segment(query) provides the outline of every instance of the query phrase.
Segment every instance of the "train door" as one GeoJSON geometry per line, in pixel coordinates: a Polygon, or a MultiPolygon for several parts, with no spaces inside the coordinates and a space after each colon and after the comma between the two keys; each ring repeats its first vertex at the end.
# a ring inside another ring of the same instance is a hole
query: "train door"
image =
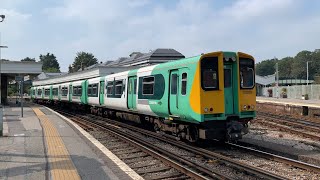
{"type": "Polygon", "coordinates": [[[128,109],[136,109],[136,101],[137,81],[137,77],[135,76],[131,76],[133,77],[129,77],[128,82],[128,90],[127,101],[128,109]]]}
{"type": "Polygon", "coordinates": [[[69,102],[72,102],[72,91],[73,93],[72,85],[69,85],[69,102]]]}
{"type": "Polygon", "coordinates": [[[225,113],[228,114],[234,114],[234,102],[233,91],[233,80],[232,65],[225,64],[224,67],[224,90],[225,108],[225,113]]]}
{"type": "Polygon", "coordinates": [[[99,101],[100,105],[103,105],[104,103],[104,96],[105,82],[103,79],[101,82],[100,80],[100,88],[99,101]]]}
{"type": "Polygon", "coordinates": [[[179,71],[177,70],[172,70],[170,73],[170,83],[169,90],[170,88],[169,95],[169,111],[171,115],[178,115],[179,103],[178,105],[179,97],[177,93],[178,91],[178,83],[179,71]]]}

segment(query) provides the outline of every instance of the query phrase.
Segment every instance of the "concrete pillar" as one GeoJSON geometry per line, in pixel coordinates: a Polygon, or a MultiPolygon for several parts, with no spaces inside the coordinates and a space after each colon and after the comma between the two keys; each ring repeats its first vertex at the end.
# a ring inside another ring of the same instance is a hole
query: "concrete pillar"
{"type": "Polygon", "coordinates": [[[1,89],[0,87],[1,100],[1,104],[6,104],[7,102],[7,97],[8,81],[8,77],[2,74],[0,75],[2,76],[1,79],[0,85],[1,89]]]}

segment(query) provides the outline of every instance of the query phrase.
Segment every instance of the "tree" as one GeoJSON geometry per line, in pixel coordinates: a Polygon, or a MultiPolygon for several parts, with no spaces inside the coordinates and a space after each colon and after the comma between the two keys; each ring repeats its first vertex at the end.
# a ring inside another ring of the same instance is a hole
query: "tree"
{"type": "Polygon", "coordinates": [[[277,60],[275,59],[270,59],[262,61],[257,64],[256,65],[256,74],[261,76],[265,76],[270,75],[275,73],[275,65],[277,60]]]}
{"type": "Polygon", "coordinates": [[[40,62],[44,63],[43,64],[42,69],[44,72],[60,72],[60,66],[55,56],[53,55],[55,54],[46,53],[48,54],[44,55],[41,54],[39,58],[40,58],[40,62]]]}
{"type": "Polygon", "coordinates": [[[313,54],[309,51],[301,51],[294,57],[294,61],[292,65],[292,73],[295,78],[300,79],[306,79],[307,73],[306,71],[307,61],[311,61],[311,54],[313,54]]]}
{"type": "Polygon", "coordinates": [[[280,59],[278,63],[279,77],[281,79],[290,79],[295,76],[292,75],[292,65],[294,61],[294,58],[292,57],[287,57],[280,59]]]}
{"type": "Polygon", "coordinates": [[[73,63],[71,69],[69,66],[69,72],[75,72],[82,68],[83,69],[87,67],[91,66],[95,64],[97,64],[98,60],[96,59],[92,53],[82,52],[78,52],[73,63]]]}
{"type": "Polygon", "coordinates": [[[31,58],[27,57],[21,60],[22,62],[25,61],[36,62],[35,58],[31,58]]]}

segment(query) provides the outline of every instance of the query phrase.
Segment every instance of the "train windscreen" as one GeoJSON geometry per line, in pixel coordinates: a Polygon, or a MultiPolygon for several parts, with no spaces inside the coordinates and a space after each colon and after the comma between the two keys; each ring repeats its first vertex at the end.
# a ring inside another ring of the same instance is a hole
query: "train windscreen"
{"type": "Polygon", "coordinates": [[[254,61],[252,59],[244,58],[240,58],[239,62],[240,76],[240,87],[243,89],[252,89],[254,87],[255,83],[254,76],[255,78],[254,67],[254,61]]]}
{"type": "Polygon", "coordinates": [[[204,90],[215,90],[219,89],[218,76],[218,57],[206,57],[201,60],[201,85],[204,90]]]}

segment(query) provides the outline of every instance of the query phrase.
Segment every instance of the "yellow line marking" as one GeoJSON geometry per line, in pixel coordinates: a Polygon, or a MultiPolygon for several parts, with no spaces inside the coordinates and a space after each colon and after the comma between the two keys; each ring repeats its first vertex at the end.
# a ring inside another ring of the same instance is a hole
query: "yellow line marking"
{"type": "Polygon", "coordinates": [[[79,180],[81,179],[74,165],[59,133],[53,124],[45,114],[38,108],[32,108],[38,117],[39,118],[44,130],[44,135],[46,140],[47,146],[47,151],[48,158],[50,165],[50,169],[51,179],[56,180],[64,179],[67,180],[79,180]]]}

